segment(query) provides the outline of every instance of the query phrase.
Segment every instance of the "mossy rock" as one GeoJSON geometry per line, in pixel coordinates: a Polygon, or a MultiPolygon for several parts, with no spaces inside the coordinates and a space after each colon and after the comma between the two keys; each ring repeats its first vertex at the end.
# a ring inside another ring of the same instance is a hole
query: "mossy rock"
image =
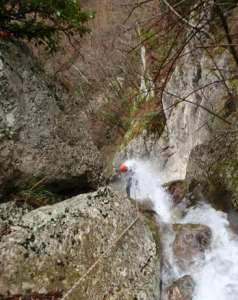
{"type": "Polygon", "coordinates": [[[144,115],[137,118],[135,120],[131,125],[131,127],[127,132],[124,138],[123,144],[122,146],[124,147],[129,144],[130,141],[137,137],[145,132],[146,132],[146,135],[154,134],[158,137],[161,135],[164,129],[165,124],[166,120],[163,112],[157,111],[152,111],[150,112],[146,112],[144,115]]]}
{"type": "Polygon", "coordinates": [[[226,160],[218,161],[212,165],[209,171],[209,181],[211,185],[215,188],[221,189],[218,187],[224,186],[227,193],[231,198],[231,203],[233,207],[233,208],[237,209],[238,207],[238,159],[224,159],[226,160]]]}
{"type": "Polygon", "coordinates": [[[46,189],[41,188],[41,189],[34,190],[28,189],[30,190],[24,190],[12,195],[11,194],[11,199],[15,201],[19,205],[23,205],[27,204],[30,207],[34,209],[47,205],[52,205],[59,202],[63,200],[65,198],[61,195],[58,195],[46,189]]]}
{"type": "Polygon", "coordinates": [[[144,220],[146,225],[149,229],[151,232],[153,237],[156,244],[157,251],[158,255],[161,251],[161,245],[160,240],[159,227],[154,217],[154,216],[148,214],[144,214],[144,220]]]}
{"type": "Polygon", "coordinates": [[[186,181],[191,200],[195,203],[201,200],[205,200],[213,204],[217,208],[225,211],[236,210],[238,209],[238,146],[237,129],[234,125],[231,129],[226,129],[218,135],[214,135],[214,139],[207,144],[197,146],[192,150],[187,168],[186,181]]]}

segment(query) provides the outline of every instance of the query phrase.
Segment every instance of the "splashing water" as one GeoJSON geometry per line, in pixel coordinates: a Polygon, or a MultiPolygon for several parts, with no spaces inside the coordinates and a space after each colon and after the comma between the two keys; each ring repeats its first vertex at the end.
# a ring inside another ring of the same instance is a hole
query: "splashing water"
{"type": "Polygon", "coordinates": [[[132,176],[133,178],[131,188],[131,197],[138,201],[151,200],[153,204],[155,212],[157,213],[163,223],[168,223],[172,222],[170,210],[172,205],[170,198],[162,187],[156,171],[150,162],[148,162],[137,160],[129,160],[125,162],[125,163],[132,172],[132,176]]]}
{"type": "MultiPolygon", "coordinates": [[[[186,273],[192,276],[196,284],[193,300],[238,300],[238,238],[230,229],[226,214],[216,210],[207,204],[200,204],[196,207],[190,208],[185,216],[179,220],[173,217],[173,207],[171,199],[161,185],[156,171],[152,163],[139,160],[129,160],[125,163],[132,172],[133,182],[131,186],[131,197],[141,202],[146,199],[150,199],[158,216],[161,223],[177,223],[202,224],[208,226],[212,231],[212,240],[210,249],[207,250],[203,259],[199,258],[197,263],[186,273]]],[[[172,253],[171,244],[171,235],[162,239],[166,240],[164,244],[166,253],[172,253]]],[[[168,258],[173,267],[177,277],[185,274],[178,274],[177,268],[172,256],[168,258]]]]}
{"type": "Polygon", "coordinates": [[[191,274],[196,282],[196,286],[194,300],[238,300],[238,238],[230,230],[226,214],[216,210],[207,204],[202,204],[197,207],[190,210],[186,217],[181,221],[184,223],[195,223],[207,225],[212,229],[212,242],[210,251],[206,251],[205,259],[201,262],[197,269],[191,270],[191,274]]]}

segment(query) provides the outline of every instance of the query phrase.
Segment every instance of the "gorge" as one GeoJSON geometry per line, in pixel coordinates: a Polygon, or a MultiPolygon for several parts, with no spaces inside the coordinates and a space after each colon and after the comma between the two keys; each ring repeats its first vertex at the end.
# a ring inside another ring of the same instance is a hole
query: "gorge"
{"type": "Polygon", "coordinates": [[[33,14],[27,14],[26,23],[21,23],[26,10],[16,0],[16,5],[4,0],[0,7],[0,263],[0,300],[74,299],[79,300],[238,300],[238,140],[237,136],[238,86],[238,6],[235,0],[220,1],[192,0],[175,1],[159,0],[90,0],[72,1],[72,7],[55,1],[56,13],[47,1],[26,1],[28,6],[40,9],[39,19],[45,22],[43,28],[51,25],[49,18],[68,29],[73,23],[77,30],[59,34],[56,49],[49,49],[44,45],[56,46],[48,36],[35,40],[33,34],[39,33],[34,26],[38,16],[28,23],[33,14]],[[130,198],[126,192],[128,176],[117,171],[122,162],[132,169],[132,181],[130,198]],[[79,14],[75,13],[75,5],[80,5],[79,14]],[[16,21],[18,9],[21,17],[16,21]]]}

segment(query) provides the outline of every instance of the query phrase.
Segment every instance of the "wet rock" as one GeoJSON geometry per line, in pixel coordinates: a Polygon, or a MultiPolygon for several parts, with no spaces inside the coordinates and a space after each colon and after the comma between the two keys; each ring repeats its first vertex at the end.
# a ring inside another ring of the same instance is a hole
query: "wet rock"
{"type": "Polygon", "coordinates": [[[195,264],[198,258],[202,258],[206,249],[208,249],[211,242],[212,234],[211,229],[205,225],[195,224],[174,224],[173,228],[175,232],[175,238],[173,244],[173,251],[177,265],[183,270],[186,270],[194,264],[195,264]]]}
{"type": "Polygon", "coordinates": [[[42,293],[46,294],[59,291],[67,292],[77,280],[86,273],[88,269],[110,246],[114,245],[112,251],[105,255],[97,266],[85,278],[74,292],[70,295],[69,299],[85,300],[92,299],[96,300],[107,299],[158,299],[160,291],[159,284],[160,260],[158,246],[149,227],[140,218],[118,242],[114,244],[120,235],[137,216],[137,212],[128,199],[108,188],[101,188],[97,192],[80,195],[51,206],[46,206],[33,211],[24,213],[21,219],[10,227],[11,231],[8,235],[3,235],[0,242],[0,294],[5,295],[42,293]]]}
{"type": "Polygon", "coordinates": [[[166,184],[165,187],[167,191],[170,195],[175,205],[180,203],[184,198],[187,192],[187,185],[185,181],[174,181],[166,184]]]}
{"type": "Polygon", "coordinates": [[[192,300],[193,296],[194,288],[195,285],[193,280],[190,275],[186,275],[173,282],[173,283],[167,290],[168,300],[192,300]]]}
{"type": "Polygon", "coordinates": [[[0,108],[0,193],[11,190],[15,187],[34,184],[36,181],[44,179],[44,184],[58,191],[70,191],[72,195],[81,191],[88,191],[96,186],[102,164],[99,153],[88,132],[88,128],[78,99],[70,95],[60,87],[50,83],[50,79],[45,76],[37,62],[27,48],[19,44],[0,42],[0,95],[1,99],[0,108]]]}

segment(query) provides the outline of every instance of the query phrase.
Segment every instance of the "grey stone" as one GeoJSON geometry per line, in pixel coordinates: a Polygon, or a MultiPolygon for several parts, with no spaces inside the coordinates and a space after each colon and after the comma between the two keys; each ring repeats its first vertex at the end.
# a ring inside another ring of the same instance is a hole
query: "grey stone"
{"type": "Polygon", "coordinates": [[[46,77],[28,49],[22,45],[12,43],[0,42],[0,95],[1,99],[0,104],[0,192],[16,187],[33,183],[38,180],[44,178],[44,184],[53,184],[55,189],[61,190],[66,189],[78,189],[78,191],[95,187],[102,165],[99,152],[93,143],[89,133],[86,121],[77,98],[69,95],[60,87],[50,83],[50,79],[46,77]]]}
{"type": "Polygon", "coordinates": [[[171,286],[167,289],[168,300],[191,300],[193,299],[193,295],[195,284],[193,280],[190,275],[186,275],[182,277],[173,282],[171,286]]]}
{"type": "Polygon", "coordinates": [[[173,244],[173,253],[175,260],[177,264],[183,271],[188,269],[194,264],[195,264],[198,258],[202,258],[205,252],[209,247],[211,243],[212,233],[210,228],[204,225],[196,224],[176,224],[173,226],[175,233],[175,238],[173,244]]]}
{"type": "Polygon", "coordinates": [[[230,129],[222,130],[214,136],[212,141],[196,147],[192,150],[188,163],[187,169],[186,180],[189,191],[193,194],[195,202],[200,201],[202,199],[209,199],[209,201],[219,209],[224,210],[228,212],[233,209],[238,209],[238,146],[237,132],[238,130],[237,125],[233,125],[230,129]]]}
{"type": "MultiPolygon", "coordinates": [[[[121,196],[110,188],[102,188],[96,192],[80,195],[51,206],[46,206],[30,212],[25,212],[20,220],[10,227],[11,232],[2,236],[0,243],[0,294],[24,294],[44,291],[44,293],[61,291],[66,292],[115,241],[125,229],[136,218],[137,213],[134,207],[127,198],[121,196]]],[[[143,299],[147,300],[158,299],[160,291],[159,283],[160,273],[160,260],[157,245],[149,228],[139,219],[135,224],[100,262],[97,266],[81,283],[77,289],[70,295],[69,299],[81,300],[92,299],[96,300],[107,299],[143,299]]]]}

